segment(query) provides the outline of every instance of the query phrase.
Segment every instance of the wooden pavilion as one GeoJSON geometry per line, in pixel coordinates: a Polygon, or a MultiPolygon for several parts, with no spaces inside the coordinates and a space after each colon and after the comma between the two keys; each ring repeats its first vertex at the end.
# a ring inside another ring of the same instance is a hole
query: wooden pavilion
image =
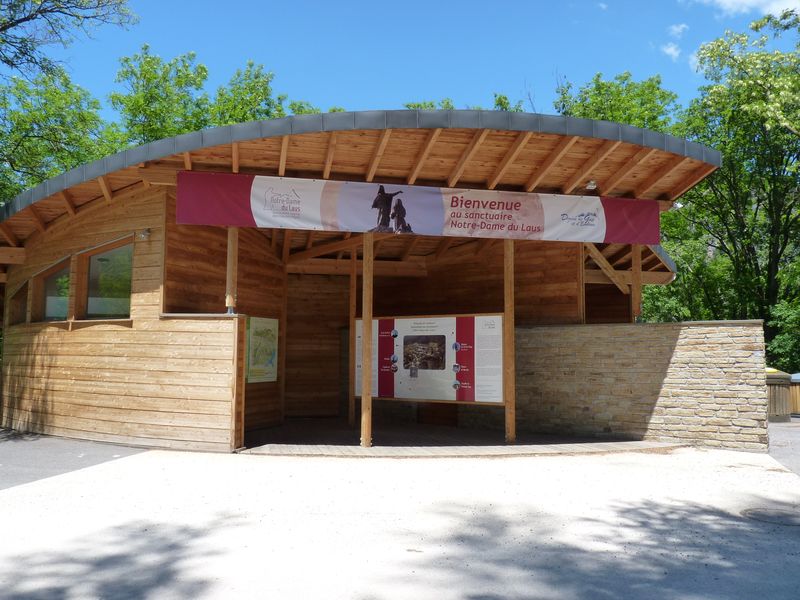
{"type": "Polygon", "coordinates": [[[506,440],[512,442],[521,417],[515,414],[515,331],[531,326],[634,322],[640,313],[642,284],[667,284],[675,277],[675,265],[657,244],[584,242],[258,227],[183,224],[176,217],[179,173],[221,173],[278,177],[287,180],[319,180],[568,196],[630,198],[668,210],[681,195],[720,166],[720,154],[690,141],[614,123],[534,114],[476,111],[374,111],[300,116],[217,128],[150,143],[74,169],[21,194],[2,208],[0,258],[5,291],[2,406],[0,416],[2,426],[63,436],[160,447],[229,451],[243,446],[245,432],[278,425],[287,417],[347,414],[354,421],[360,411],[362,445],[372,444],[372,319],[421,315],[502,315],[502,403],[478,409],[504,415],[506,440]],[[278,320],[277,380],[247,380],[247,316],[278,320]],[[356,318],[363,323],[360,394],[355,397],[356,318]]]}

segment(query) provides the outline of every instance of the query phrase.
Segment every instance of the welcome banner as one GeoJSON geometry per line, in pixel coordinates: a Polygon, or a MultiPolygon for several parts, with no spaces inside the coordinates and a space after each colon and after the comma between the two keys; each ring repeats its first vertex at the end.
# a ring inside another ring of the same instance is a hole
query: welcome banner
{"type": "Polygon", "coordinates": [[[659,205],[657,201],[589,196],[580,196],[450,188],[284,178],[241,174],[182,172],[177,173],[177,223],[187,224],[358,232],[389,232],[439,236],[502,238],[585,242],[659,244],[659,205]]]}

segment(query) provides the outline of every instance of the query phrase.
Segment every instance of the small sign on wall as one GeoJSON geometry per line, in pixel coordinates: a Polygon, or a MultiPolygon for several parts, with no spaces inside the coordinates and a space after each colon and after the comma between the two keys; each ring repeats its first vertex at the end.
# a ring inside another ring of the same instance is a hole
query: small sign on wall
{"type": "Polygon", "coordinates": [[[272,318],[248,317],[247,338],[247,353],[248,357],[247,370],[247,379],[248,383],[267,382],[277,382],[278,364],[278,350],[279,320],[272,318]]]}
{"type": "MultiPolygon", "coordinates": [[[[502,315],[477,315],[473,316],[386,318],[372,320],[372,392],[376,397],[385,398],[463,402],[503,403],[502,315]]],[[[361,376],[362,320],[356,320],[355,394],[361,394],[361,376]]]]}

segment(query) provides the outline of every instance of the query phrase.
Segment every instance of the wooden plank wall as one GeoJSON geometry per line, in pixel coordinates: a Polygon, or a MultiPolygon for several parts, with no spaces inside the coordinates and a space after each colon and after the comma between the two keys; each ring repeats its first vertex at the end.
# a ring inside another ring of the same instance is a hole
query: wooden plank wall
{"type": "MultiPolygon", "coordinates": [[[[168,195],[166,225],[167,233],[165,287],[165,312],[188,313],[225,313],[225,289],[227,242],[226,228],[221,227],[177,225],[175,221],[175,199],[173,194],[168,195]]],[[[268,238],[258,230],[243,228],[239,230],[239,247],[237,312],[248,316],[280,318],[285,278],[282,261],[272,252],[268,238]]],[[[252,430],[280,423],[283,417],[278,382],[246,384],[244,392],[245,429],[252,430]]],[[[240,355],[243,360],[245,349],[244,340],[240,340],[240,355]]],[[[285,327],[281,323],[279,335],[285,335],[285,327]]],[[[241,374],[245,364],[242,359],[239,369],[241,374]]]]}
{"type": "Polygon", "coordinates": [[[341,352],[341,330],[349,326],[349,277],[339,276],[290,274],[288,282],[288,331],[286,359],[287,384],[286,393],[286,416],[334,416],[340,414],[341,376],[340,370],[341,352]]]}
{"type": "Polygon", "coordinates": [[[131,320],[123,322],[80,322],[70,331],[65,324],[31,323],[5,327],[1,425],[19,429],[69,437],[150,446],[223,451],[231,450],[234,319],[160,319],[163,258],[165,192],[155,187],[129,197],[85,208],[80,215],[53,226],[44,234],[36,234],[26,242],[27,263],[9,268],[7,294],[41,270],[77,252],[149,228],[149,239],[134,241],[131,320]]]}
{"type": "MultiPolygon", "coordinates": [[[[483,254],[462,261],[430,265],[427,279],[408,278],[376,279],[375,306],[377,316],[394,316],[428,314],[490,313],[503,311],[503,276],[502,243],[498,242],[483,254]]],[[[577,271],[579,244],[531,241],[517,241],[515,245],[515,313],[518,326],[577,323],[581,320],[578,300],[579,288],[577,271]]]]}
{"type": "Polygon", "coordinates": [[[630,323],[632,319],[630,299],[629,295],[623,294],[615,285],[586,284],[586,323],[591,324],[614,323],[630,323]]]}

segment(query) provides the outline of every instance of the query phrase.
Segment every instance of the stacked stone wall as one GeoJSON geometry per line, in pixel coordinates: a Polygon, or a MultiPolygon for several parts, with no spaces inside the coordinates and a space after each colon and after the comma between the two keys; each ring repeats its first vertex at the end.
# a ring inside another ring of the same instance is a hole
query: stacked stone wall
{"type": "MultiPolygon", "coordinates": [[[[677,441],[703,446],[764,451],[768,448],[767,425],[767,400],[763,324],[759,321],[646,324],[581,325],[520,328],[516,330],[517,424],[519,431],[677,441]]],[[[502,425],[502,412],[462,406],[460,421],[465,425],[502,425]]]]}

